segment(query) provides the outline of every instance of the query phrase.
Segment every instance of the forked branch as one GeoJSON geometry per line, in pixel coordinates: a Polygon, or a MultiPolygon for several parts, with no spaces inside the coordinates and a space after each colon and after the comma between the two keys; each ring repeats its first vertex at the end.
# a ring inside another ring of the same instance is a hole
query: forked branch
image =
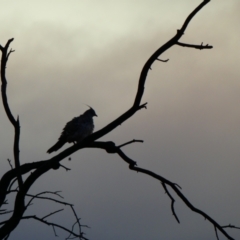
{"type": "Polygon", "coordinates": [[[11,53],[15,51],[11,50],[8,53],[8,50],[10,44],[14,39],[12,38],[13,39],[9,39],[4,48],[0,44],[0,50],[2,51],[1,66],[1,80],[2,84],[1,89],[2,95],[2,100],[4,108],[9,120],[12,124],[14,128],[15,132],[14,141],[14,157],[15,167],[18,171],[17,178],[20,189],[23,183],[23,182],[21,174],[19,172],[20,163],[19,154],[19,148],[20,130],[20,126],[19,117],[15,120],[9,106],[7,96],[7,86],[6,71],[6,67],[8,59],[11,53]]]}
{"type": "Polygon", "coordinates": [[[50,222],[46,220],[43,218],[38,217],[35,215],[28,215],[30,216],[25,216],[21,218],[24,219],[33,219],[45,224],[49,226],[52,226],[54,230],[55,236],[57,237],[58,235],[56,233],[55,228],[57,228],[61,229],[77,238],[81,240],[89,240],[83,236],[83,233],[77,234],[79,233],[76,233],[69,229],[61,225],[57,224],[53,222],[50,222]]]}
{"type": "Polygon", "coordinates": [[[181,187],[178,184],[174,183],[167,179],[149,170],[138,167],[137,166],[136,162],[130,158],[118,147],[116,147],[114,143],[109,144],[109,142],[94,142],[92,146],[90,147],[101,148],[99,149],[104,149],[108,152],[115,153],[119,155],[122,160],[129,164],[129,169],[130,169],[139,173],[142,173],[160,181],[161,182],[164,189],[168,196],[171,200],[171,209],[174,216],[177,221],[180,222],[177,216],[174,208],[174,204],[175,200],[170,193],[167,188],[167,186],[171,187],[171,188],[184,203],[186,206],[194,212],[200,215],[210,222],[214,227],[216,234],[218,229],[226,238],[230,240],[235,240],[223,229],[226,228],[231,228],[240,229],[240,228],[233,226],[235,225],[222,226],[216,221],[203,211],[195,207],[187,198],[181,191],[181,187]]]}
{"type": "MultiPolygon", "coordinates": [[[[8,104],[7,95],[6,91],[7,87],[6,72],[5,72],[8,59],[13,50],[8,51],[9,46],[13,39],[8,40],[4,48],[0,45],[2,53],[1,71],[2,91],[2,98],[5,111],[15,130],[14,147],[14,154],[15,168],[10,170],[4,175],[0,181],[0,207],[5,201],[6,196],[11,190],[11,184],[14,178],[18,179],[19,190],[17,191],[13,213],[11,217],[7,221],[0,223],[2,226],[0,230],[0,239],[7,238],[22,219],[34,219],[48,225],[52,226],[56,236],[56,227],[61,228],[76,237],[85,239],[80,229],[79,235],[70,230],[57,224],[46,221],[46,218],[58,212],[57,211],[49,214],[42,218],[33,215],[27,216],[23,216],[26,209],[25,202],[26,196],[32,197],[29,204],[35,199],[46,199],[50,201],[55,201],[51,198],[38,195],[29,195],[28,192],[30,188],[35,182],[39,178],[45,173],[52,169],[57,169],[61,166],[60,162],[67,157],[82,148],[100,148],[106,150],[107,153],[116,153],[128,164],[130,169],[134,171],[140,172],[160,181],[168,196],[171,200],[171,209],[177,221],[179,220],[175,212],[174,205],[175,200],[168,190],[169,186],[175,193],[185,204],[189,208],[193,211],[201,215],[214,225],[217,235],[217,230],[229,239],[233,240],[224,229],[233,225],[222,227],[206,213],[194,207],[180,190],[178,185],[153,172],[136,166],[136,162],[129,158],[121,149],[125,145],[135,142],[140,142],[139,140],[135,140],[116,146],[114,142],[98,142],[97,140],[110,132],[134,115],[138,111],[146,107],[147,103],[141,104],[148,72],[155,61],[167,62],[167,60],[161,60],[160,57],[165,51],[175,45],[192,48],[201,49],[211,49],[212,46],[200,44],[202,45],[187,44],[179,42],[192,18],[211,0],[204,0],[201,4],[192,11],[186,19],[181,28],[172,38],[152,54],[143,67],[139,78],[137,92],[132,106],[120,116],[100,130],[85,138],[82,142],[72,146],[48,160],[27,164],[20,165],[19,154],[19,149],[20,127],[19,118],[15,119],[12,114],[8,104]],[[23,183],[22,179],[22,175],[34,170],[23,183]]],[[[81,227],[79,220],[74,210],[72,205],[69,206],[73,209],[76,219],[76,223],[81,227]]],[[[56,200],[55,202],[65,204],[62,201],[56,200]]]]}

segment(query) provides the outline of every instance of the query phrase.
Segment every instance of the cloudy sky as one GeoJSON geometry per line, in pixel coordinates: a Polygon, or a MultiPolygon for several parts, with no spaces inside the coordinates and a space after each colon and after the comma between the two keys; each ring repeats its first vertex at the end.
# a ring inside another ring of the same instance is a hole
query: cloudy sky
{"type": "MultiPolygon", "coordinates": [[[[0,44],[4,45],[8,39],[14,37],[11,47],[16,50],[10,58],[7,70],[9,103],[15,116],[20,115],[21,131],[21,162],[26,163],[50,158],[45,151],[55,143],[65,123],[86,110],[86,104],[91,105],[99,116],[94,120],[97,131],[113,120],[130,107],[133,102],[141,69],[145,62],[152,53],[174,35],[190,12],[202,1],[198,0],[141,0],[103,1],[89,0],[44,0],[28,1],[1,0],[0,17],[1,26],[0,35],[0,44]]],[[[137,162],[138,166],[147,168],[180,185],[184,194],[194,205],[207,213],[221,225],[234,224],[240,227],[240,212],[239,207],[240,195],[239,176],[240,160],[240,108],[240,72],[239,65],[240,59],[239,40],[240,4],[239,0],[217,0],[209,3],[194,18],[181,41],[194,44],[207,43],[213,45],[214,49],[200,51],[176,46],[164,53],[161,58],[171,60],[167,63],[155,62],[148,76],[143,102],[148,102],[148,109],[140,111],[125,123],[106,136],[101,140],[112,140],[118,145],[133,139],[143,139],[144,143],[135,143],[124,148],[125,153],[137,162]]],[[[90,240],[151,239],[169,239],[173,240],[186,239],[204,240],[216,239],[213,227],[201,217],[193,213],[174,195],[176,202],[175,208],[181,224],[177,223],[171,212],[169,199],[162,188],[160,183],[153,179],[130,171],[125,163],[118,156],[105,154],[105,151],[84,149],[72,155],[72,161],[63,161],[64,165],[73,170],[67,172],[63,169],[51,171],[41,178],[29,192],[36,193],[47,190],[52,191],[61,190],[66,201],[73,203],[83,223],[92,228],[84,230],[90,240]]],[[[52,229],[34,221],[24,221],[12,234],[10,239],[55,239],[52,229]]],[[[1,160],[1,175],[9,168],[6,158],[13,159],[12,154],[13,131],[1,106],[0,112],[1,160]]],[[[36,201],[27,214],[36,214],[40,217],[63,207],[36,201]]],[[[50,218],[69,227],[74,220],[69,210],[50,218]]],[[[229,229],[230,236],[240,239],[240,231],[229,229]]],[[[67,234],[59,230],[58,235],[63,239],[67,234]]],[[[220,234],[220,239],[226,239],[220,234]]]]}

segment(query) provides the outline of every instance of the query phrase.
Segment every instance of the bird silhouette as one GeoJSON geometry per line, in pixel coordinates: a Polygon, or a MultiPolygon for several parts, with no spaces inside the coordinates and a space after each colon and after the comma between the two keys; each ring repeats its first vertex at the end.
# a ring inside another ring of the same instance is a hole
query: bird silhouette
{"type": "Polygon", "coordinates": [[[60,149],[65,143],[73,143],[80,142],[86,137],[92,133],[94,129],[93,117],[98,115],[94,111],[91,107],[81,115],[77,117],[75,117],[65,125],[61,134],[56,144],[55,144],[49,149],[47,151],[49,154],[60,149]]]}

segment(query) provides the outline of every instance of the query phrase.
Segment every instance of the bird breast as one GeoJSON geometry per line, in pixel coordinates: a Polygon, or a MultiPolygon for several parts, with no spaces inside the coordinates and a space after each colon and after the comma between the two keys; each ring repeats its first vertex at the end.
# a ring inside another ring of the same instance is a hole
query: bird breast
{"type": "Polygon", "coordinates": [[[68,136],[68,140],[67,140],[69,143],[74,142],[78,142],[82,141],[82,140],[93,132],[94,128],[94,126],[92,118],[88,119],[83,119],[85,120],[84,122],[82,118],[81,120],[80,118],[78,122],[75,130],[74,133],[68,136]]]}

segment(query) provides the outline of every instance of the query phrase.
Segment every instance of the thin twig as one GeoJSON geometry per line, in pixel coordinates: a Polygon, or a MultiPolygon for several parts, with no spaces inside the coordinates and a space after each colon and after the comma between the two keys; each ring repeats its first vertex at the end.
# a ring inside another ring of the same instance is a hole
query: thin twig
{"type": "Polygon", "coordinates": [[[50,194],[52,194],[57,196],[61,198],[64,198],[58,193],[62,191],[57,191],[53,192],[49,191],[45,191],[40,193],[39,193],[35,195],[30,194],[26,194],[26,196],[31,197],[32,197],[26,206],[26,207],[29,206],[34,199],[44,199],[56,202],[61,204],[68,205],[68,203],[57,200],[52,198],[47,197],[43,197],[39,195],[50,194]]]}
{"type": "Polygon", "coordinates": [[[214,226],[216,236],[217,240],[219,240],[218,234],[216,226],[214,226]]]}
{"type": "Polygon", "coordinates": [[[16,190],[11,190],[11,189],[13,185],[17,180],[17,176],[16,178],[12,180],[11,185],[10,183],[9,187],[7,191],[7,194],[13,192],[14,191],[18,191],[16,190]]]}
{"type": "Polygon", "coordinates": [[[233,225],[229,224],[230,225],[222,226],[222,228],[227,228],[240,229],[240,227],[237,227],[233,225]]]}
{"type": "Polygon", "coordinates": [[[169,60],[170,59],[163,60],[158,58],[155,60],[163,62],[168,62],[169,60]]]}
{"type": "Polygon", "coordinates": [[[6,240],[9,238],[10,234],[10,233],[3,239],[6,240]]]}
{"type": "Polygon", "coordinates": [[[179,42],[178,42],[175,44],[183,47],[193,48],[201,50],[204,49],[211,49],[214,47],[212,46],[207,44],[204,46],[202,42],[201,45],[188,44],[179,42]]]}
{"type": "Polygon", "coordinates": [[[55,236],[55,237],[59,237],[58,236],[57,234],[54,226],[52,226],[55,236]]]}
{"type": "Polygon", "coordinates": [[[46,215],[47,216],[42,217],[42,221],[43,220],[48,217],[55,214],[64,210],[65,209],[59,209],[61,210],[57,210],[46,215]]]}
{"type": "Polygon", "coordinates": [[[8,214],[14,212],[11,210],[7,211],[5,210],[4,212],[0,212],[0,215],[8,214]]]}
{"type": "Polygon", "coordinates": [[[125,143],[118,146],[116,147],[121,148],[124,146],[128,145],[132,143],[139,142],[143,143],[145,141],[141,140],[136,140],[134,139],[130,141],[125,143]]]}
{"type": "Polygon", "coordinates": [[[58,224],[51,222],[47,222],[49,221],[43,220],[44,219],[38,217],[34,215],[30,215],[28,216],[24,216],[20,219],[33,219],[43,223],[49,226],[51,226],[59,228],[67,232],[72,234],[72,235],[81,239],[81,238],[85,240],[88,240],[80,234],[80,235],[75,233],[72,231],[58,224]]]}
{"type": "Polygon", "coordinates": [[[171,195],[167,188],[166,184],[163,182],[162,181],[162,185],[166,193],[171,200],[171,209],[174,216],[178,223],[180,223],[179,219],[176,214],[174,207],[174,204],[175,200],[171,195]]]}
{"type": "Polygon", "coordinates": [[[10,50],[7,55],[6,58],[7,62],[8,60],[8,59],[11,53],[15,52],[15,50],[10,49],[10,50]]]}
{"type": "Polygon", "coordinates": [[[70,171],[71,169],[64,166],[65,165],[60,164],[59,165],[67,171],[70,171]]]}
{"type": "Polygon", "coordinates": [[[12,160],[8,159],[7,160],[11,168],[12,170],[13,168],[13,167],[11,163],[11,161],[12,160]]]}

